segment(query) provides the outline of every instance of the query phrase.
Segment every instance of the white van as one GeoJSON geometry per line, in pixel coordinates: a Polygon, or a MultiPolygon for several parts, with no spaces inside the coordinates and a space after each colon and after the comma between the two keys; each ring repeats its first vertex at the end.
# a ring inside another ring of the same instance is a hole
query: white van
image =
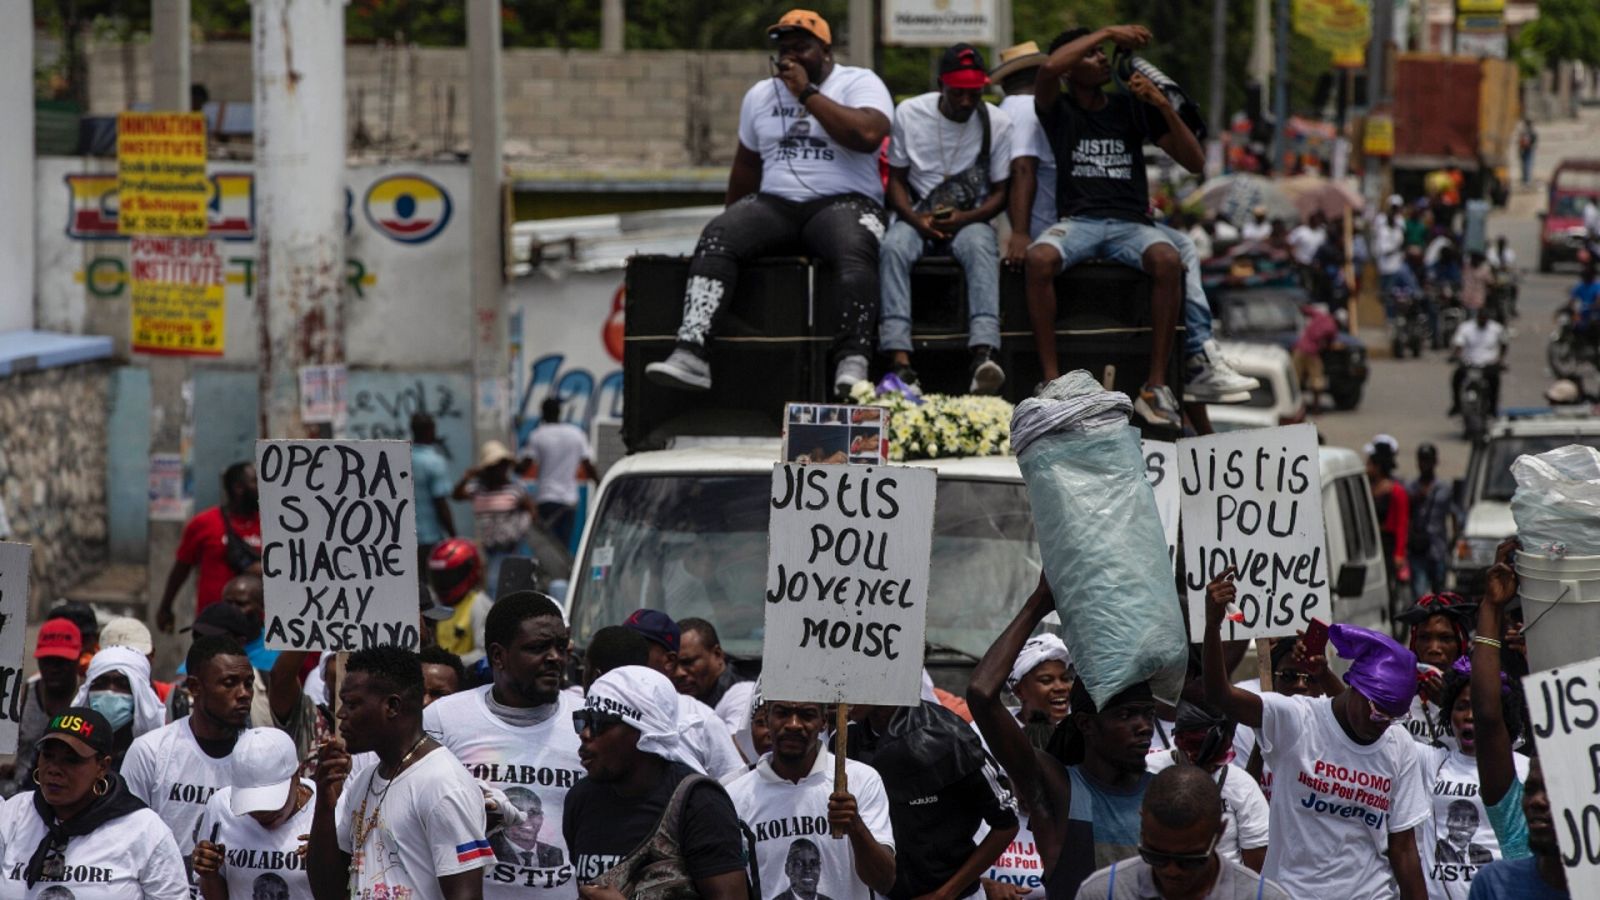
{"type": "MultiPolygon", "coordinates": [[[[576,646],[584,647],[597,629],[620,622],[638,608],[662,609],[675,619],[699,616],[715,624],[724,650],[739,660],[759,660],[762,649],[771,471],[781,452],[776,439],[707,439],[704,443],[627,456],[612,466],[596,491],[565,600],[576,646]]],[[[1026,489],[1014,456],[912,461],[909,465],[938,468],[927,627],[928,667],[939,686],[960,693],[971,669],[1037,582],[1040,562],[1026,489]]],[[[1373,506],[1361,459],[1349,449],[1322,448],[1321,467],[1330,579],[1341,592],[1335,601],[1338,620],[1378,628],[1387,618],[1387,589],[1373,506]]]]}

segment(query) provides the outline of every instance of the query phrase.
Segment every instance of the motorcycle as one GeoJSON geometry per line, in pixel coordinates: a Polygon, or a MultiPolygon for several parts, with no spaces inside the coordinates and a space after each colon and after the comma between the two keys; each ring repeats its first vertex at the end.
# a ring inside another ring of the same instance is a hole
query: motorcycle
{"type": "Polygon", "coordinates": [[[1547,342],[1547,362],[1551,371],[1556,377],[1579,381],[1586,367],[1600,369],[1600,348],[1593,337],[1585,334],[1581,329],[1572,310],[1564,308],[1558,310],[1555,315],[1556,325],[1547,342]]]}
{"type": "Polygon", "coordinates": [[[1421,357],[1423,345],[1429,338],[1429,325],[1421,296],[1409,291],[1398,290],[1391,293],[1391,308],[1394,314],[1389,323],[1392,357],[1396,359],[1403,359],[1408,348],[1413,357],[1421,357]]]}
{"type": "Polygon", "coordinates": [[[1468,319],[1469,315],[1459,301],[1459,288],[1451,282],[1436,282],[1430,286],[1432,300],[1438,313],[1439,326],[1433,337],[1433,348],[1439,350],[1449,346],[1458,327],[1468,319]]]}
{"type": "Polygon", "coordinates": [[[1462,419],[1465,439],[1475,441],[1485,433],[1486,426],[1493,413],[1493,407],[1487,366],[1463,366],[1464,372],[1456,400],[1458,409],[1462,419]]]}
{"type": "Polygon", "coordinates": [[[1504,324],[1517,317],[1517,304],[1519,288],[1515,274],[1509,271],[1500,270],[1495,272],[1489,286],[1487,301],[1493,315],[1504,324]]]}

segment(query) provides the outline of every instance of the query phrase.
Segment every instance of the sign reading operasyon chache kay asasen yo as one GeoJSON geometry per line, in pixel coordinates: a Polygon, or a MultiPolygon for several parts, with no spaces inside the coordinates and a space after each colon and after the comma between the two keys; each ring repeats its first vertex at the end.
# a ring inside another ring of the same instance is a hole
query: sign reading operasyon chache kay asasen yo
{"type": "Polygon", "coordinates": [[[267,647],[273,649],[352,651],[383,644],[418,648],[419,573],[417,569],[414,505],[409,444],[403,441],[342,441],[288,440],[257,442],[256,464],[260,488],[267,647]]]}
{"type": "Polygon", "coordinates": [[[29,573],[32,547],[28,544],[0,542],[0,754],[14,754],[18,749],[20,721],[24,710],[24,660],[29,594],[29,573]]]}
{"type": "Polygon", "coordinates": [[[1562,863],[1565,867],[1570,896],[1576,900],[1600,900],[1600,659],[1589,660],[1531,674],[1523,679],[1531,729],[1536,745],[1552,811],[1562,863]]]}
{"type": "Polygon", "coordinates": [[[896,466],[816,465],[781,463],[774,467],[771,498],[762,691],[766,699],[905,706],[919,703],[937,475],[933,469],[896,466]]]}
{"type": "Polygon", "coordinates": [[[1223,640],[1290,636],[1306,628],[1312,618],[1333,622],[1321,495],[1319,454],[1314,426],[1307,424],[1220,434],[1178,441],[1180,512],[1191,639],[1200,641],[1204,625],[1206,585],[1231,566],[1236,570],[1237,615],[1223,624],[1223,640]]]}

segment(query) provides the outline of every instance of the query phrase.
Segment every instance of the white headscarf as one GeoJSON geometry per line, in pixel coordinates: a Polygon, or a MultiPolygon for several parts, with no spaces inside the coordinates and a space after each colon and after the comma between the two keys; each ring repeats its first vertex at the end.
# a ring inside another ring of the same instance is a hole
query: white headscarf
{"type": "Polygon", "coordinates": [[[133,734],[134,738],[165,725],[165,708],[151,685],[151,671],[148,658],[129,647],[118,646],[99,649],[91,659],[83,683],[73,701],[73,706],[88,706],[89,687],[98,677],[109,672],[121,672],[128,680],[134,701],[133,734]]]}
{"type": "Polygon", "coordinates": [[[697,766],[680,742],[678,720],[678,694],[672,683],[661,672],[642,666],[623,666],[605,673],[590,686],[585,702],[585,709],[620,716],[627,725],[641,734],[637,746],[640,751],[689,765],[693,768],[697,766]]]}
{"type": "Polygon", "coordinates": [[[1037,666],[1048,661],[1057,660],[1070,668],[1073,662],[1070,653],[1062,640],[1054,634],[1044,633],[1031,638],[1025,643],[1014,664],[1006,683],[1007,689],[1015,692],[1016,686],[1037,666]]]}

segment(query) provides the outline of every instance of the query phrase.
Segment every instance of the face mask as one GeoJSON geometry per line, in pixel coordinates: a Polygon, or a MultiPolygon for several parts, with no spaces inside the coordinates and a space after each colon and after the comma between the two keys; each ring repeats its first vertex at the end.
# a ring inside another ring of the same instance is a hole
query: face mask
{"type": "Polygon", "coordinates": [[[133,720],[134,708],[133,696],[112,691],[94,691],[89,694],[89,707],[106,717],[113,730],[119,730],[133,720]]]}

